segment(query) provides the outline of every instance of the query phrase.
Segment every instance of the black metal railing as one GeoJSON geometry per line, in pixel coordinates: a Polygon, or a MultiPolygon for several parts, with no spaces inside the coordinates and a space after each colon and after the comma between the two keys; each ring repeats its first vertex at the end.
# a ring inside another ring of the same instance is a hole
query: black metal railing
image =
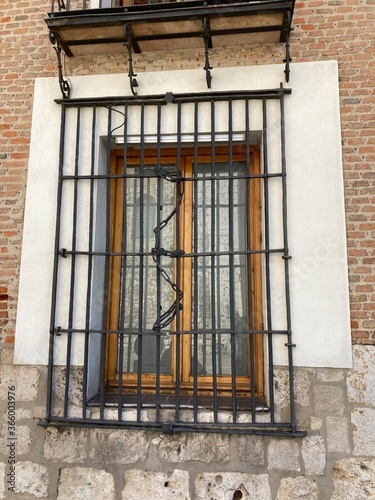
{"type": "Polygon", "coordinates": [[[289,258],[287,227],[284,97],[291,90],[281,88],[276,90],[114,98],[60,100],[62,110],[55,256],[50,341],[47,414],[44,424],[161,430],[165,432],[196,431],[299,436],[294,406],[293,365],[289,289],[289,258]],[[281,358],[285,366],[277,366],[281,358]],[[285,383],[277,383],[280,375],[285,383]]]}
{"type": "Polygon", "coordinates": [[[103,9],[107,9],[119,7],[124,6],[124,7],[134,5],[148,5],[158,3],[169,3],[172,1],[185,1],[183,0],[115,0],[95,0],[97,1],[89,0],[51,0],[51,12],[58,12],[76,10],[82,10],[98,8],[103,9]]]}

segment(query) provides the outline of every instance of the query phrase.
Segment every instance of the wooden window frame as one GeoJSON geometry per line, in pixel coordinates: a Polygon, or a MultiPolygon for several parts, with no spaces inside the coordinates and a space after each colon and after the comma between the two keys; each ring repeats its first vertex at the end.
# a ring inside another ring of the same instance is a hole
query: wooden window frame
{"type": "MultiPolygon", "coordinates": [[[[244,145],[236,145],[231,147],[230,156],[233,162],[248,160],[247,168],[254,177],[249,181],[251,205],[250,204],[251,221],[247,226],[251,232],[251,250],[261,249],[261,190],[260,167],[260,146],[251,146],[247,152],[244,145]]],[[[176,341],[173,342],[172,357],[172,375],[159,374],[162,394],[173,394],[176,387],[176,372],[180,373],[179,389],[182,394],[192,394],[194,378],[191,374],[191,334],[187,333],[181,336],[181,367],[176,371],[176,341]]],[[[121,252],[122,229],[123,181],[119,176],[110,180],[110,230],[111,252],[121,252]]],[[[185,181],[183,198],[180,208],[180,230],[181,236],[180,246],[187,254],[192,252],[192,231],[193,181],[185,181]]],[[[261,254],[254,253],[247,261],[252,263],[252,276],[253,330],[258,331],[263,330],[262,293],[262,269],[261,254]]],[[[184,293],[183,308],[180,314],[181,331],[191,331],[192,301],[192,258],[181,258],[180,285],[184,293]]],[[[120,286],[118,277],[121,272],[121,258],[112,257],[110,263],[110,278],[108,328],[110,331],[117,330],[119,318],[119,300],[120,286]]],[[[107,339],[106,384],[108,392],[118,392],[119,376],[117,370],[118,334],[108,334],[107,339]]],[[[200,146],[196,157],[193,147],[180,147],[179,152],[179,161],[183,177],[192,178],[192,162],[211,164],[211,148],[200,146]]],[[[253,358],[256,364],[253,370],[255,381],[256,397],[264,398],[264,338],[262,334],[253,334],[253,358]]],[[[216,375],[218,395],[230,396],[232,391],[232,375],[216,375]]],[[[136,393],[138,386],[138,373],[123,373],[122,385],[124,393],[136,393]]],[[[236,396],[248,397],[250,393],[250,366],[248,367],[249,376],[236,376],[236,396]]],[[[198,375],[198,390],[200,395],[211,395],[213,388],[213,375],[198,375]]],[[[111,156],[111,175],[121,175],[124,159],[122,150],[113,150],[111,156]]],[[[142,394],[151,394],[155,392],[155,383],[156,375],[144,373],[141,380],[142,394]]],[[[162,148],[162,164],[176,164],[177,148],[162,148]]],[[[143,149],[144,165],[157,165],[157,148],[143,149]]],[[[126,163],[130,166],[140,165],[140,150],[135,148],[127,150],[126,163]]],[[[229,146],[215,147],[215,162],[229,161],[229,146]]],[[[248,364],[251,359],[248,340],[248,364]]]]}

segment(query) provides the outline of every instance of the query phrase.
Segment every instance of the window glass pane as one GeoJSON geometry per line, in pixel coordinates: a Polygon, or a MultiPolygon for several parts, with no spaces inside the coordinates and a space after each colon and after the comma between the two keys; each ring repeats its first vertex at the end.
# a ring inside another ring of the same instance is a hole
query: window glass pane
{"type": "MultiPolygon", "coordinates": [[[[120,300],[123,311],[123,328],[125,332],[123,348],[123,372],[137,372],[141,343],[142,347],[142,373],[155,373],[158,343],[160,343],[160,357],[161,373],[171,373],[171,356],[170,325],[161,330],[162,335],[157,335],[153,328],[158,318],[158,309],[161,314],[170,307],[174,299],[172,287],[161,276],[157,264],[151,254],[152,249],[157,246],[169,250],[174,249],[174,218],[159,232],[157,231],[158,211],[161,223],[171,213],[175,206],[175,184],[156,177],[154,173],[154,166],[143,166],[143,177],[128,178],[126,182],[125,203],[124,209],[126,220],[123,228],[127,255],[123,258],[120,300]],[[156,240],[158,235],[160,240],[158,244],[156,240]],[[160,304],[157,303],[160,293],[160,304]]],[[[173,258],[160,255],[158,257],[162,269],[173,279],[173,258]]],[[[140,175],[139,167],[127,167],[127,175],[140,175]]],[[[174,171],[173,167],[167,165],[161,167],[169,173],[174,171]]]]}
{"type": "MultiPolygon", "coordinates": [[[[247,225],[249,218],[245,216],[245,190],[247,182],[243,179],[229,179],[230,169],[228,163],[216,163],[212,176],[211,165],[201,164],[196,166],[199,179],[205,179],[195,182],[195,220],[193,224],[193,245],[196,256],[193,260],[193,329],[198,332],[198,371],[202,374],[213,374],[213,359],[215,355],[216,371],[217,375],[229,375],[232,371],[232,351],[233,349],[237,374],[247,374],[248,357],[247,336],[241,334],[233,344],[229,332],[238,333],[247,329],[247,290],[246,265],[247,225]],[[213,336],[206,331],[213,330],[218,332],[213,340],[213,336]],[[213,354],[213,342],[216,352],[213,354]]],[[[232,165],[233,176],[245,176],[245,162],[237,162],[232,165]]]]}

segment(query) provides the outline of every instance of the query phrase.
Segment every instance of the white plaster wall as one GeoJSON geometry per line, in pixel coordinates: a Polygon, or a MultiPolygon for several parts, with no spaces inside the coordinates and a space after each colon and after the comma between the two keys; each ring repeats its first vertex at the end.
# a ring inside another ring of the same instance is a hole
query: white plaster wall
{"type": "MultiPolygon", "coordinates": [[[[289,243],[292,258],[290,262],[292,322],[294,341],[297,345],[294,351],[295,364],[300,366],[351,367],[351,348],[346,255],[346,249],[338,90],[338,74],[336,61],[293,64],[290,85],[294,92],[286,98],[286,144],[288,183],[289,243]]],[[[57,79],[36,80],[28,179],[16,338],[15,363],[47,364],[48,350],[55,222],[60,119],[60,108],[53,100],[60,97],[57,79]]],[[[276,88],[283,79],[283,65],[214,69],[212,90],[247,90],[276,88]]],[[[139,94],[163,94],[167,92],[207,92],[204,71],[199,70],[155,72],[138,75],[139,94]]],[[[127,75],[102,75],[95,76],[72,77],[73,97],[91,97],[129,95],[127,75]]],[[[276,348],[275,363],[286,364],[284,338],[276,348]]],[[[277,311],[278,296],[275,291],[273,298],[276,305],[276,321],[283,322],[283,313],[277,311]]],[[[275,212],[272,234],[279,238],[280,232],[275,212]]],[[[282,270],[279,262],[275,267],[275,272],[282,270]]],[[[278,157],[280,152],[269,151],[278,157]]]]}

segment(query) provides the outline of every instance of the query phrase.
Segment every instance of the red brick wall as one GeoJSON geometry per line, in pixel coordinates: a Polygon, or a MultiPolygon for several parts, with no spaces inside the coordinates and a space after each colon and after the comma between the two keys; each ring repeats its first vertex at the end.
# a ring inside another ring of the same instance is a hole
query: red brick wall
{"type": "MultiPolygon", "coordinates": [[[[341,112],[345,192],[347,213],[348,252],[353,339],[355,343],[375,343],[375,79],[375,0],[330,0],[312,1],[296,2],[291,43],[293,62],[335,59],[339,61],[341,112]]],[[[48,31],[43,20],[50,5],[49,0],[1,0],[0,13],[0,175],[0,342],[12,343],[14,335],[20,256],[22,241],[23,217],[32,106],[33,82],[36,77],[56,76],[56,58],[48,37],[48,31]]],[[[244,47],[213,51],[210,58],[214,67],[250,64],[279,63],[283,56],[283,47],[270,45],[248,49],[244,47]]],[[[135,71],[203,67],[203,50],[194,52],[135,56],[135,71]]],[[[67,75],[127,71],[126,59],[120,55],[107,58],[66,60],[64,64],[67,75]]],[[[30,294],[35,292],[30,283],[30,294]]]]}

